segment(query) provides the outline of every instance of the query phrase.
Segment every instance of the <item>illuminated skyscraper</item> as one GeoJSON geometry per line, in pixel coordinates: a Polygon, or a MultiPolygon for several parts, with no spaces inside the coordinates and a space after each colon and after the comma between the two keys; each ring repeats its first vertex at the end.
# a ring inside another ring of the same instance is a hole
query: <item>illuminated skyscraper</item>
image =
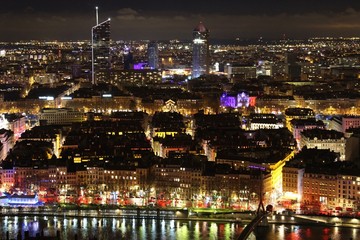
{"type": "Polygon", "coordinates": [[[95,84],[98,82],[109,82],[110,74],[110,19],[98,24],[92,28],[92,68],[92,83],[95,84]]]}
{"type": "Polygon", "coordinates": [[[204,74],[208,74],[209,72],[209,44],[208,39],[209,35],[209,31],[204,25],[201,21],[198,26],[193,30],[193,51],[192,72],[192,78],[196,78],[204,74]]]}
{"type": "Polygon", "coordinates": [[[147,53],[148,59],[148,63],[150,68],[153,69],[158,69],[159,64],[158,63],[158,46],[157,42],[151,41],[150,43],[149,41],[147,53]]]}

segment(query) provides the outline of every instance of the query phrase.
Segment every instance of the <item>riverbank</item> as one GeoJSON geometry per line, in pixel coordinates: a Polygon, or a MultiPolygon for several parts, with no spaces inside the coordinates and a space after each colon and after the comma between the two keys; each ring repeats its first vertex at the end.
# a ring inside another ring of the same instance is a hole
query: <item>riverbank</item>
{"type": "MultiPolygon", "coordinates": [[[[337,227],[360,228],[360,218],[348,217],[326,216],[318,216],[300,215],[294,214],[290,215],[275,214],[267,216],[268,224],[279,224],[302,225],[314,225],[330,227],[337,227]]],[[[249,214],[236,213],[232,214],[221,214],[213,215],[208,218],[193,218],[196,219],[209,220],[217,219],[218,221],[222,220],[226,220],[230,222],[240,222],[244,224],[250,223],[255,216],[255,214],[249,214]]]]}
{"type": "MultiPolygon", "coordinates": [[[[201,211],[195,211],[191,209],[170,209],[148,208],[133,208],[111,209],[80,209],[75,210],[71,209],[57,208],[42,209],[36,208],[3,208],[0,212],[1,217],[9,216],[26,217],[46,217],[69,218],[79,219],[84,218],[110,218],[119,219],[123,218],[138,219],[180,220],[197,221],[231,222],[245,225],[251,222],[256,215],[254,213],[250,212],[205,211],[206,215],[201,211]]],[[[267,218],[269,224],[311,225],[315,225],[331,227],[341,227],[360,228],[360,218],[321,216],[293,215],[269,215],[267,218]]]]}

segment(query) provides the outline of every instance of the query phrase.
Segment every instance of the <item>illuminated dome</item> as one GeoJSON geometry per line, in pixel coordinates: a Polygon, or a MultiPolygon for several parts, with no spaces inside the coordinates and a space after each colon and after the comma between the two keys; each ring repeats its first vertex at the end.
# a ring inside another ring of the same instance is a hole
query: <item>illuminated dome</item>
{"type": "Polygon", "coordinates": [[[209,32],[209,31],[204,25],[201,21],[198,25],[198,26],[195,27],[193,31],[196,31],[202,33],[209,32]]]}

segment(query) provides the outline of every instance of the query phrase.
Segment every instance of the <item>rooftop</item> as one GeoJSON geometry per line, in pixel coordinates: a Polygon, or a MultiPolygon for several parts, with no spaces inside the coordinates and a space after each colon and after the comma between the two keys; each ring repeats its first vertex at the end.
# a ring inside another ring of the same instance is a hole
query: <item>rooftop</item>
{"type": "Polygon", "coordinates": [[[196,31],[201,33],[205,33],[209,32],[209,31],[201,21],[194,29],[193,31],[196,31]]]}
{"type": "Polygon", "coordinates": [[[333,130],[316,129],[318,128],[314,129],[312,129],[304,130],[301,134],[306,137],[310,139],[315,139],[315,138],[320,140],[333,139],[339,139],[344,138],[344,134],[340,132],[333,130]]]}
{"type": "Polygon", "coordinates": [[[315,116],[315,114],[313,110],[309,108],[289,108],[285,110],[285,115],[288,116],[315,116]]]}

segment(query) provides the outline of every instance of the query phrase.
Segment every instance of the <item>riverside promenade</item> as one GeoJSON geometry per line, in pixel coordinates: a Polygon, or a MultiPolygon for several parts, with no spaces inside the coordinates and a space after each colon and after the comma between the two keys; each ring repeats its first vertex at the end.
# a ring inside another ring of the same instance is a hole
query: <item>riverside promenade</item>
{"type": "MultiPolygon", "coordinates": [[[[117,209],[101,208],[100,206],[86,207],[74,207],[53,207],[31,208],[2,208],[0,211],[0,217],[10,216],[43,217],[56,217],[79,218],[83,217],[104,218],[135,218],[172,219],[218,221],[227,222],[237,222],[245,225],[252,221],[256,216],[255,212],[244,212],[216,209],[202,209],[182,208],[147,208],[129,207],[115,208],[117,209]]],[[[332,227],[337,226],[345,227],[360,228],[360,218],[348,217],[324,216],[316,216],[292,214],[275,214],[267,216],[268,224],[275,224],[312,225],[319,225],[332,227]]]]}

